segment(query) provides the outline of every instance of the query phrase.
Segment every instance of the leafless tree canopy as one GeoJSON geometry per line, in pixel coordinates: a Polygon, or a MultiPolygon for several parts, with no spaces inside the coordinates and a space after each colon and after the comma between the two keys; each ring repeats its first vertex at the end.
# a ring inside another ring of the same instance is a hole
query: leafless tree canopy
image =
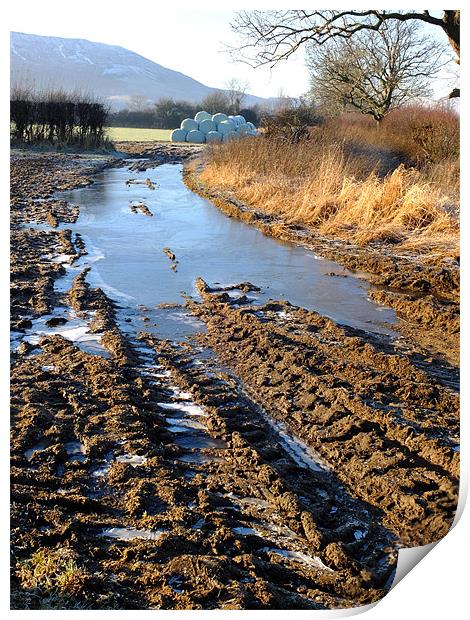
{"type": "Polygon", "coordinates": [[[201,108],[212,114],[219,112],[230,113],[230,102],[227,95],[224,91],[220,90],[212,90],[201,102],[201,108]]]}
{"type": "Polygon", "coordinates": [[[281,60],[286,59],[308,42],[321,45],[334,38],[348,39],[363,30],[378,31],[383,23],[392,20],[403,22],[418,21],[425,22],[442,28],[447,35],[453,50],[459,57],[460,53],[460,11],[454,10],[442,11],[441,17],[435,17],[428,11],[380,11],[374,10],[354,11],[273,10],[269,11],[240,11],[231,25],[233,30],[241,36],[241,45],[232,51],[237,60],[243,59],[253,66],[265,65],[274,66],[281,60]]]}
{"type": "Polygon", "coordinates": [[[149,102],[148,98],[144,95],[139,94],[135,94],[130,97],[129,102],[129,110],[136,112],[141,112],[150,108],[149,102]]]}
{"type": "Polygon", "coordinates": [[[232,113],[237,113],[241,108],[246,98],[246,94],[248,87],[248,82],[243,82],[235,78],[233,78],[224,84],[226,94],[229,100],[229,104],[232,110],[232,113]]]}
{"type": "Polygon", "coordinates": [[[372,116],[377,121],[382,120],[389,111],[398,107],[414,98],[429,95],[429,79],[439,71],[447,61],[446,47],[423,35],[418,22],[384,21],[379,29],[363,29],[353,37],[332,37],[321,46],[310,43],[307,47],[307,65],[311,73],[312,89],[312,98],[330,110],[339,111],[351,108],[372,116]]]}

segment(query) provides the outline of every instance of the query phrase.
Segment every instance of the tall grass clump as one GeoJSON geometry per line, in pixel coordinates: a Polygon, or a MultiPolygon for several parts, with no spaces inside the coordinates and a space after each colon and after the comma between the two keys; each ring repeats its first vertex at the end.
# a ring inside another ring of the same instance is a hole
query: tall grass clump
{"type": "MultiPolygon", "coordinates": [[[[322,234],[349,240],[360,245],[381,242],[400,245],[404,249],[452,255],[458,254],[458,139],[450,151],[439,136],[433,138],[421,133],[425,117],[406,117],[409,123],[408,138],[399,135],[392,122],[380,128],[352,123],[348,126],[342,118],[333,129],[332,121],[313,128],[308,139],[293,143],[266,133],[261,137],[231,142],[208,149],[206,164],[201,174],[201,181],[210,187],[233,191],[236,197],[254,209],[280,217],[288,224],[300,224],[313,228],[322,234]],[[393,153],[401,153],[403,157],[384,174],[379,171],[376,145],[380,145],[379,159],[393,153]],[[415,129],[426,142],[426,148],[420,143],[414,151],[424,155],[411,160],[411,145],[415,129]],[[397,143],[399,139],[406,142],[410,148],[408,155],[397,143]]],[[[430,122],[436,122],[441,132],[441,117],[430,114],[430,122]]]]}

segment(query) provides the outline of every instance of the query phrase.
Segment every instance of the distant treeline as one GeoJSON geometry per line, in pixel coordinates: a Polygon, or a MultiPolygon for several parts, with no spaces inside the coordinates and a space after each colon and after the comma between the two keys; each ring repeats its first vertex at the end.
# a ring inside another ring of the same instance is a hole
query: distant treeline
{"type": "Polygon", "coordinates": [[[13,88],[11,93],[10,106],[10,123],[12,139],[30,144],[45,142],[61,145],[77,145],[83,147],[98,147],[105,141],[105,129],[108,113],[108,109],[104,104],[90,96],[58,90],[39,92],[26,89],[13,88]]]}
{"type": "Polygon", "coordinates": [[[180,126],[181,121],[187,118],[193,118],[198,111],[205,110],[211,113],[222,112],[230,114],[242,114],[247,120],[252,122],[257,126],[259,122],[259,111],[256,107],[239,109],[231,109],[222,99],[213,102],[204,100],[197,104],[185,101],[176,101],[172,99],[161,99],[151,107],[146,107],[139,109],[124,109],[118,112],[110,113],[107,122],[110,127],[118,127],[173,129],[180,126]]]}

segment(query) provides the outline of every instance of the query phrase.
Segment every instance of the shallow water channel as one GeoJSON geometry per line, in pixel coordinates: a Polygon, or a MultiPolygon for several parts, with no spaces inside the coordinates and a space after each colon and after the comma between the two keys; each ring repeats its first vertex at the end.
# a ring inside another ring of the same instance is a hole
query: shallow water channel
{"type": "Polygon", "coordinates": [[[225,285],[248,281],[262,288],[260,294],[250,293],[256,303],[274,299],[286,299],[292,303],[325,314],[340,323],[375,332],[392,334],[389,324],[395,321],[395,313],[368,300],[368,284],[334,262],[319,258],[312,251],[262,234],[257,228],[226,216],[209,202],[189,190],[182,181],[182,165],[163,165],[143,172],[130,171],[126,168],[108,169],[99,174],[92,185],[63,193],[58,196],[80,206],[80,217],[75,225],[66,225],[82,235],[93,261],[88,280],[92,285],[99,286],[122,307],[122,311],[135,327],[153,331],[163,337],[180,336],[186,331],[191,331],[197,323],[179,309],[158,309],[157,304],[183,303],[183,294],[196,295],[194,284],[198,275],[211,285],[225,285]],[[144,203],[153,215],[149,216],[130,207],[144,203]],[[168,247],[177,257],[173,263],[164,252],[168,247]],[[143,310],[148,319],[147,323],[139,324],[143,310]],[[145,182],[148,177],[156,189],[151,189],[145,182]],[[331,277],[331,272],[346,277],[331,277]]]}

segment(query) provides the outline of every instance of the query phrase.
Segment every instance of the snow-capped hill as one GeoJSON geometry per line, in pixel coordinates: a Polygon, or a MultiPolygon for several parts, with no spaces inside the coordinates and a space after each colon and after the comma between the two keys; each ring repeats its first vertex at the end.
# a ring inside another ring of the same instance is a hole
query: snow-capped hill
{"type": "MultiPolygon", "coordinates": [[[[213,89],[179,72],[168,69],[146,58],[119,46],[97,43],[82,39],[71,39],[11,32],[11,73],[12,83],[24,82],[41,87],[59,87],[68,90],[80,90],[106,99],[114,110],[127,106],[130,98],[135,95],[143,96],[151,102],[163,97],[188,100],[194,102],[200,101],[213,89]]],[[[246,101],[247,105],[262,102],[262,98],[249,95],[246,101]]]]}

